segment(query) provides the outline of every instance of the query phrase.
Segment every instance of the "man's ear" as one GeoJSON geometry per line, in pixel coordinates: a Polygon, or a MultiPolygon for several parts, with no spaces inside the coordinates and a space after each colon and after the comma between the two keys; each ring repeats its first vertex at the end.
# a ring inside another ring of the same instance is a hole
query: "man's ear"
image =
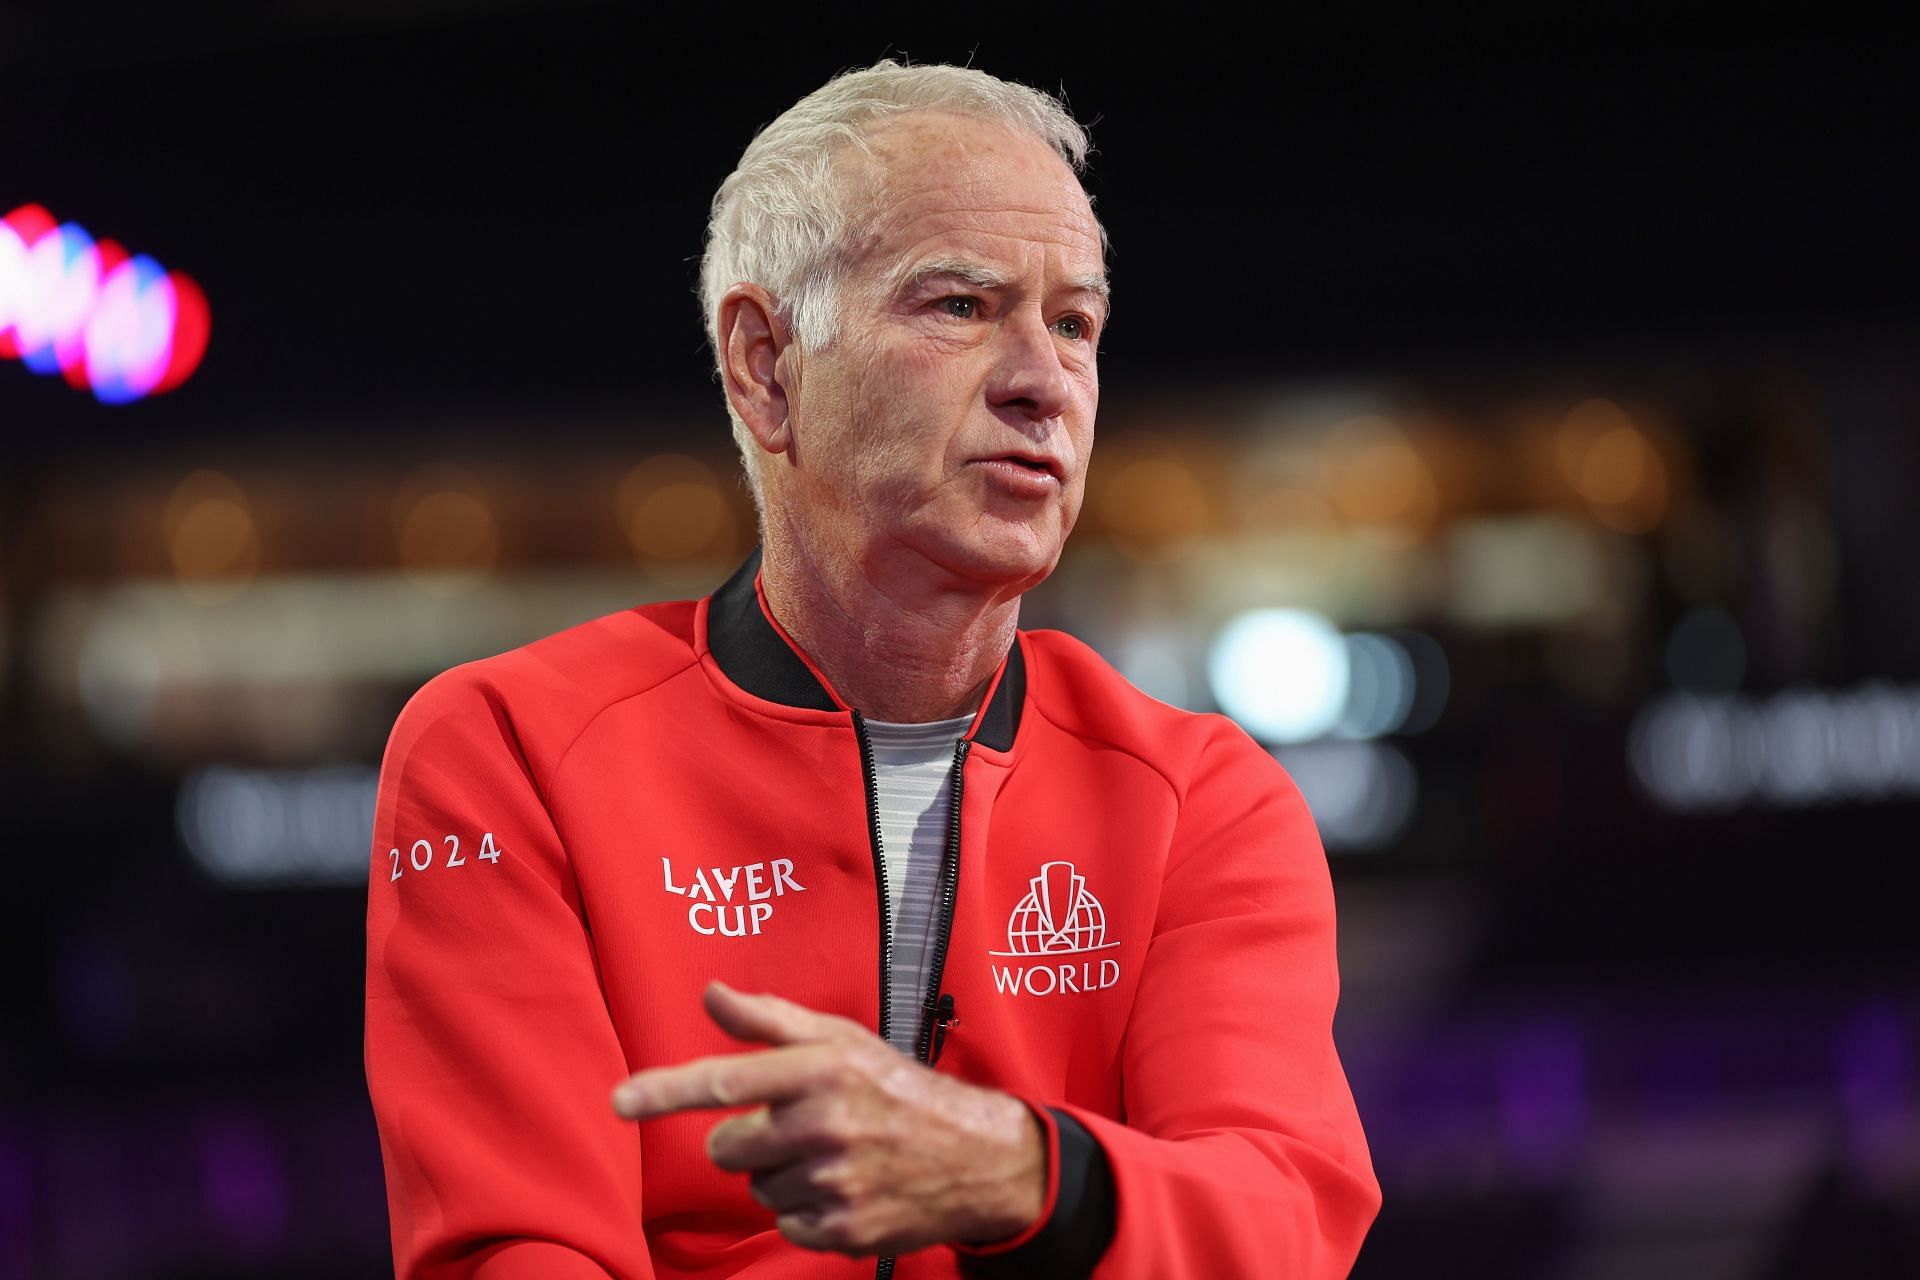
{"type": "Polygon", "coordinates": [[[792,340],[773,297],[761,286],[744,282],[731,285],[719,304],[718,332],[721,354],[720,366],[730,404],[763,449],[773,454],[788,451],[792,443],[787,392],[781,383],[781,356],[792,340]]]}

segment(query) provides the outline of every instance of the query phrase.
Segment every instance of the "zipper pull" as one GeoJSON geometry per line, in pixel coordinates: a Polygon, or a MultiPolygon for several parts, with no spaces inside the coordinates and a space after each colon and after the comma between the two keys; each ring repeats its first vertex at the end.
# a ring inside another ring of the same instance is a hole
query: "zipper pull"
{"type": "Polygon", "coordinates": [[[948,1027],[958,1025],[954,997],[949,993],[943,993],[934,1009],[934,1033],[927,1065],[932,1066],[937,1064],[943,1050],[948,1027]]]}

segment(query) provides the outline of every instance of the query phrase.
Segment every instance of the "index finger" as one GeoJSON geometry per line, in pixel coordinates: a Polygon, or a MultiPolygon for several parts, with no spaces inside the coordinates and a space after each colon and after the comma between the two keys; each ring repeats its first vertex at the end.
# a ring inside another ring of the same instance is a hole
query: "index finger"
{"type": "Polygon", "coordinates": [[[737,1054],[719,1055],[637,1073],[613,1090],[613,1108],[628,1119],[644,1119],[690,1109],[719,1108],[793,1101],[828,1083],[835,1053],[831,1045],[805,1044],[737,1054]]]}

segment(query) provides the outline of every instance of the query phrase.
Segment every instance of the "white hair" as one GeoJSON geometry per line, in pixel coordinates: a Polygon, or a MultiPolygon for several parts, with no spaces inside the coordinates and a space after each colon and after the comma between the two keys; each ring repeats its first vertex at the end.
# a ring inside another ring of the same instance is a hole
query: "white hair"
{"type": "MultiPolygon", "coordinates": [[[[999,124],[1047,143],[1077,174],[1084,171],[1089,142],[1087,132],[1055,96],[969,68],[947,65],[907,66],[885,59],[868,68],[844,72],[794,104],[757,134],[712,199],[699,287],[707,335],[719,370],[725,358],[718,326],[720,300],[734,283],[752,282],[769,291],[802,351],[825,349],[836,339],[842,315],[841,291],[852,211],[845,206],[849,186],[836,161],[849,148],[869,156],[866,129],[877,120],[909,111],[934,110],[999,124]]],[[[757,507],[762,506],[757,443],[729,402],[733,433],[757,507]]]]}

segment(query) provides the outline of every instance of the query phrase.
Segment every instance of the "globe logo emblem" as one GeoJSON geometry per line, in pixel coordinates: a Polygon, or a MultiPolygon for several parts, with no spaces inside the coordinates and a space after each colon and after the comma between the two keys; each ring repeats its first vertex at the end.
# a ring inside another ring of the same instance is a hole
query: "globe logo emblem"
{"type": "Polygon", "coordinates": [[[1081,952],[1106,949],[1106,924],[1102,904],[1085,888],[1085,877],[1077,873],[1071,861],[1047,862],[1030,881],[1030,890],[1015,908],[1008,923],[1008,953],[996,953],[1022,956],[1081,952]]]}

